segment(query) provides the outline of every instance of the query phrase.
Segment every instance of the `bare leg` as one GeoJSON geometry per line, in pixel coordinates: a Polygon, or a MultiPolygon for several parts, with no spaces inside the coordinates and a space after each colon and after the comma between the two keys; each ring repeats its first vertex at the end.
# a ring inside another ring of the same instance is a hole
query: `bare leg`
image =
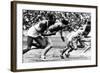
{"type": "Polygon", "coordinates": [[[27,52],[31,49],[32,41],[33,43],[33,38],[29,36],[27,38],[27,48],[23,50],[23,54],[27,52]]]}
{"type": "Polygon", "coordinates": [[[74,49],[73,45],[69,44],[68,43],[68,47],[66,47],[63,51],[61,55],[61,58],[64,59],[64,56],[62,55],[66,55],[67,59],[69,56],[71,51],[72,52],[74,49]]]}
{"type": "Polygon", "coordinates": [[[39,41],[41,40],[37,40],[40,38],[35,38],[28,36],[27,39],[27,48],[23,50],[23,54],[29,51],[30,49],[31,51],[31,46],[35,46],[37,48],[41,48],[41,43],[39,41]],[[33,39],[34,41],[37,43],[33,43],[33,39]]]}
{"type": "Polygon", "coordinates": [[[64,48],[60,56],[63,60],[64,58],[64,56],[63,56],[68,49],[68,47],[67,47],[65,48],[64,48]]]}
{"type": "Polygon", "coordinates": [[[51,45],[47,45],[47,46],[43,51],[41,55],[41,59],[44,60],[46,55],[48,52],[52,47],[51,45]]]}
{"type": "Polygon", "coordinates": [[[74,50],[71,48],[69,49],[65,52],[65,55],[68,59],[70,55],[70,51],[71,52],[74,50]]]}
{"type": "Polygon", "coordinates": [[[24,49],[23,51],[23,55],[24,54],[30,50],[31,49],[24,49]]]}
{"type": "Polygon", "coordinates": [[[75,49],[73,48],[77,48],[72,45],[68,46],[70,47],[65,53],[66,57],[68,58],[70,56],[70,52],[71,52],[75,49]]]}

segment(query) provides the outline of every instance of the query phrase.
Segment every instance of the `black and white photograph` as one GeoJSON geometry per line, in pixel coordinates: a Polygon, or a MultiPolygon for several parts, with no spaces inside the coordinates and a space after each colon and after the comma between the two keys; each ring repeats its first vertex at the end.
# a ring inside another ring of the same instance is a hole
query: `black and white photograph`
{"type": "MultiPolygon", "coordinates": [[[[19,2],[15,2],[15,8],[16,6],[14,13],[15,11],[15,18],[13,17],[15,19],[11,19],[16,22],[14,22],[16,27],[12,30],[15,30],[16,38],[16,47],[15,51],[13,48],[13,55],[16,54],[15,57],[11,57],[15,59],[13,63],[15,64],[16,70],[20,69],[25,70],[45,69],[45,68],[49,69],[58,68],[66,68],[83,67],[96,66],[97,62],[96,60],[97,58],[97,41],[96,43],[97,37],[97,22],[96,6],[91,6],[73,5],[57,4],[35,3],[19,2]]],[[[13,5],[14,7],[14,2],[13,5]]]]}
{"type": "Polygon", "coordinates": [[[23,48],[23,63],[37,62],[44,61],[59,61],[63,60],[67,61],[78,60],[91,60],[91,25],[91,13],[82,12],[68,12],[52,11],[48,11],[30,10],[23,10],[23,34],[22,38],[23,48]]]}

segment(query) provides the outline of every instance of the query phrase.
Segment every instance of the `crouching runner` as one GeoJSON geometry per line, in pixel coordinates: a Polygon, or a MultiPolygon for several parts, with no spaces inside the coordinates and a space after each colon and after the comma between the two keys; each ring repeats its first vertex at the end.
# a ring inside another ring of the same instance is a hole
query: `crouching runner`
{"type": "Polygon", "coordinates": [[[64,55],[68,58],[70,54],[70,52],[74,51],[72,50],[77,50],[78,46],[78,44],[79,42],[82,47],[83,45],[81,41],[82,33],[85,29],[86,27],[86,25],[85,25],[81,27],[77,30],[78,29],[74,29],[74,31],[71,31],[66,37],[66,41],[65,39],[66,46],[63,50],[61,56],[62,59],[64,59],[64,55]]]}
{"type": "MultiPolygon", "coordinates": [[[[45,35],[42,33],[45,33],[47,29],[49,26],[53,25],[53,20],[52,16],[48,18],[50,19],[48,20],[44,20],[40,21],[31,27],[28,31],[27,44],[27,48],[23,50],[23,54],[30,50],[32,46],[35,46],[37,48],[43,48],[47,47],[48,41],[47,37],[45,37],[45,35]],[[52,21],[52,24],[51,23],[52,21]],[[33,43],[33,41],[34,41],[34,42],[33,43]]],[[[47,36],[52,34],[46,34],[46,35],[47,36]]]]}
{"type": "MultiPolygon", "coordinates": [[[[48,32],[45,34],[51,34],[56,35],[57,32],[59,32],[61,36],[62,41],[64,42],[65,41],[63,36],[62,35],[62,30],[67,27],[68,23],[68,21],[66,21],[66,24],[61,21],[57,20],[56,20],[55,24],[50,26],[48,29],[48,32]]],[[[44,49],[43,50],[42,54],[41,55],[41,59],[44,60],[46,59],[46,55],[48,52],[52,47],[53,46],[51,41],[48,37],[49,41],[48,39],[49,43],[48,41],[48,46],[44,49]]]]}

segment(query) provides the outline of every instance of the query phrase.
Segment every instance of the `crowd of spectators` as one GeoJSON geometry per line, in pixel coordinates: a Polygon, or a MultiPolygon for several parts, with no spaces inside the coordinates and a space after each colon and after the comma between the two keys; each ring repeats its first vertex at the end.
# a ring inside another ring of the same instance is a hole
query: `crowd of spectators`
{"type": "Polygon", "coordinates": [[[80,12],[68,12],[54,11],[49,11],[35,10],[23,10],[23,30],[27,30],[33,25],[39,21],[39,19],[43,19],[43,18],[47,20],[48,20],[48,14],[53,14],[55,17],[55,19],[59,19],[59,20],[63,18],[68,20],[69,24],[70,29],[71,28],[75,28],[73,29],[77,28],[76,29],[83,25],[84,24],[88,21],[91,21],[91,14],[90,13],[80,12]]]}

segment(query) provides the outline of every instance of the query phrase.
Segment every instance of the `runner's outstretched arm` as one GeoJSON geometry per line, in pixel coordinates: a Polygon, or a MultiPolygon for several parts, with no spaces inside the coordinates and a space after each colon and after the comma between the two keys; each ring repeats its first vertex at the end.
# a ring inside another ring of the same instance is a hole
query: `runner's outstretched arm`
{"type": "Polygon", "coordinates": [[[60,30],[60,35],[63,42],[65,42],[65,40],[62,33],[62,30],[60,30]]]}
{"type": "Polygon", "coordinates": [[[41,35],[45,36],[49,36],[57,34],[55,33],[57,32],[52,32],[52,34],[49,30],[47,33],[42,33],[41,35]]]}

